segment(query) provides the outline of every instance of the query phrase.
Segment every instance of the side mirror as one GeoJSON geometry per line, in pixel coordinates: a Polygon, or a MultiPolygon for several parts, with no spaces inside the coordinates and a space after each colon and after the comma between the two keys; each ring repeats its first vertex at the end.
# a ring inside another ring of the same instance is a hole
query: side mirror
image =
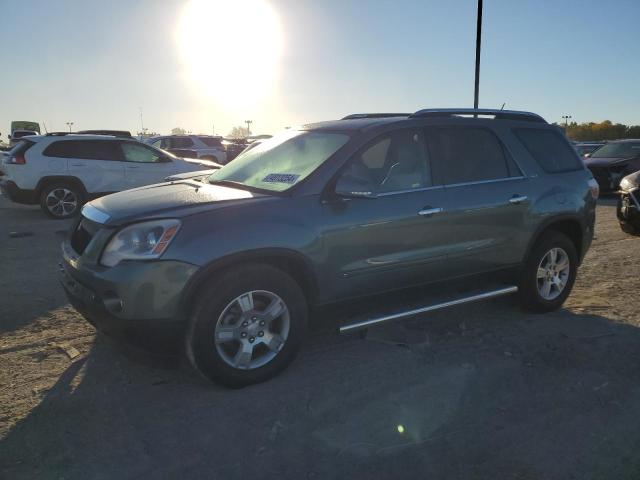
{"type": "Polygon", "coordinates": [[[347,198],[376,198],[377,194],[373,190],[369,182],[364,181],[349,174],[345,174],[340,177],[336,183],[335,192],[339,196],[347,198]]]}

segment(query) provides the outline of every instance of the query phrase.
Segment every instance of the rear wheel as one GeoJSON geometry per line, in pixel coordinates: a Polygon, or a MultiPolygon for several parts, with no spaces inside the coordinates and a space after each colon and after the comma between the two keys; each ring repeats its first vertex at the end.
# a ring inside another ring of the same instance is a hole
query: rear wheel
{"type": "Polygon", "coordinates": [[[536,312],[547,312],[559,308],[564,302],[570,293],[576,278],[578,263],[578,257],[575,245],[567,236],[559,232],[551,231],[541,237],[530,253],[522,273],[519,286],[519,294],[521,302],[526,309],[536,312]]]}
{"type": "Polygon", "coordinates": [[[57,219],[64,219],[72,217],[78,213],[83,202],[83,197],[81,191],[76,185],[65,183],[57,183],[46,186],[42,189],[40,197],[40,203],[42,210],[50,216],[57,219]]]}
{"type": "Polygon", "coordinates": [[[307,307],[304,295],[297,283],[286,273],[267,265],[240,266],[224,272],[201,292],[192,313],[186,339],[186,348],[189,359],[194,368],[210,380],[231,387],[239,387],[264,381],[274,376],[285,368],[293,361],[303,340],[307,322],[307,307]]]}

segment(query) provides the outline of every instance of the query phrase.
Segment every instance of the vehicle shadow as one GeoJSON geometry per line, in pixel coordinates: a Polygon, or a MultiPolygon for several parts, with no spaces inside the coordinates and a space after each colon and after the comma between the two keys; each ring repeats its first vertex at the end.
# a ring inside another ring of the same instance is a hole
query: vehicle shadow
{"type": "Polygon", "coordinates": [[[0,445],[0,477],[7,478],[277,478],[511,478],[515,479],[632,478],[640,471],[640,370],[640,330],[603,316],[579,314],[564,310],[545,315],[526,315],[507,298],[459,307],[407,322],[369,330],[365,335],[338,336],[324,332],[315,335],[299,359],[284,373],[269,382],[234,391],[211,385],[181,365],[159,367],[155,362],[132,360],[100,336],[86,356],[71,364],[32,412],[11,430],[0,445]]]}
{"type": "Polygon", "coordinates": [[[0,201],[0,278],[0,292],[11,292],[11,296],[0,302],[0,334],[16,330],[33,322],[39,318],[48,316],[56,309],[67,304],[65,297],[57,283],[57,260],[60,255],[60,245],[64,236],[72,224],[72,220],[60,221],[46,218],[43,212],[38,208],[3,208],[0,201]]]}

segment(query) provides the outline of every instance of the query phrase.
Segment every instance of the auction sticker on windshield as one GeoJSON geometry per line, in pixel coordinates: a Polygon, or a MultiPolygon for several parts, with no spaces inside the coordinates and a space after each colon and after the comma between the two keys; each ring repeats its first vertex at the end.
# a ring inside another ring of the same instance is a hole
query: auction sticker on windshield
{"type": "Polygon", "coordinates": [[[294,184],[298,179],[301,175],[295,174],[271,173],[264,177],[263,182],[272,183],[279,183],[294,184]]]}

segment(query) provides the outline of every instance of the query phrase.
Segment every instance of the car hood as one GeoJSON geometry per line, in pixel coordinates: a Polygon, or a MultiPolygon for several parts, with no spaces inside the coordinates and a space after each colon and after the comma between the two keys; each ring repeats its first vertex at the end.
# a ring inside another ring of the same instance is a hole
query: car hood
{"type": "Polygon", "coordinates": [[[271,196],[251,192],[244,190],[225,186],[205,184],[191,180],[183,180],[172,182],[152,185],[116,193],[99,198],[85,205],[82,211],[84,216],[96,222],[110,226],[120,225],[143,219],[165,218],[169,217],[178,218],[213,209],[221,208],[242,203],[266,200],[271,196]]]}
{"type": "Polygon", "coordinates": [[[587,167],[606,167],[632,160],[634,157],[605,157],[597,158],[587,157],[589,158],[584,158],[584,162],[587,167]]]}

